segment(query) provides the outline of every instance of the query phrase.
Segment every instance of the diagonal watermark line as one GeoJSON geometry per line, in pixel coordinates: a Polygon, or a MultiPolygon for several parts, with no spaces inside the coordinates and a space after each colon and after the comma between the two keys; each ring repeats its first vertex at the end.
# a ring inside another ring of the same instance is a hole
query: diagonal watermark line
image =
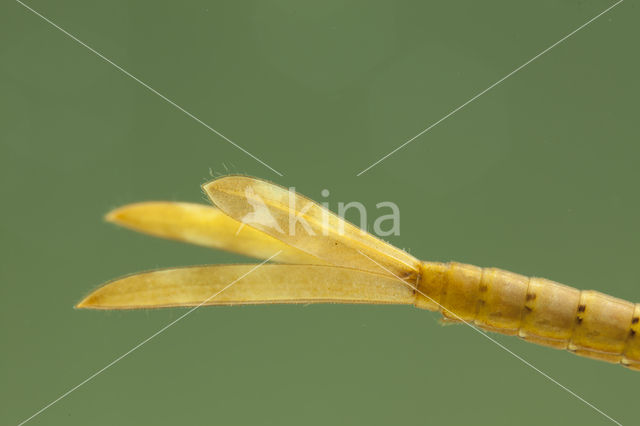
{"type": "Polygon", "coordinates": [[[102,368],[94,373],[78,384],[70,389],[18,424],[18,426],[22,426],[82,386],[133,352],[189,315],[209,301],[223,292],[240,280],[281,253],[281,250],[262,262],[256,265],[248,271],[236,279],[219,291],[215,293],[196,306],[192,308],[185,313],[166,325],[156,332],[142,341],[132,348],[118,357],[102,368]]]}
{"type": "Polygon", "coordinates": [[[360,176],[412,142],[424,134],[480,97],[522,69],[569,38],[624,1],[620,0],[609,7],[551,45],[512,71],[453,110],[396,148],[358,173],[356,176],[360,176]]]}
{"type": "Polygon", "coordinates": [[[358,250],[359,253],[370,260],[375,264],[393,276],[413,290],[421,294],[439,307],[440,309],[445,311],[457,320],[462,322],[492,342],[510,354],[517,359],[543,376],[550,381],[557,385],[570,394],[617,425],[622,426],[622,424],[608,415],[604,412],[550,376],[546,373],[536,367],[528,361],[515,353],[490,336],[486,333],[460,317],[460,316],[446,308],[432,298],[421,291],[416,287],[407,282],[364,253],[358,250]]]}
{"type": "Polygon", "coordinates": [[[174,107],[226,141],[278,175],[283,177],[283,174],[278,171],[221,133],[194,115],[135,76],[96,50],[91,47],[32,8],[19,0],[15,1],[60,31],[102,59],[113,66],[127,76],[131,78],[144,87],[161,98],[174,107]]]}

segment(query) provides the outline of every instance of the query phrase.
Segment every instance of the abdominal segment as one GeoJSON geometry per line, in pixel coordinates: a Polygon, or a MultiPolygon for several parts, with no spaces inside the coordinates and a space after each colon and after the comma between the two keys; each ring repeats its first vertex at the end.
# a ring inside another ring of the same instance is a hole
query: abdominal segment
{"type": "Polygon", "coordinates": [[[415,306],[426,309],[440,311],[448,321],[466,322],[484,329],[509,335],[517,335],[531,342],[560,349],[566,349],[576,354],[609,362],[622,364],[633,369],[640,370],[640,305],[590,290],[580,290],[541,278],[531,278],[495,268],[482,268],[465,264],[424,262],[421,268],[421,274],[417,289],[415,306]]]}

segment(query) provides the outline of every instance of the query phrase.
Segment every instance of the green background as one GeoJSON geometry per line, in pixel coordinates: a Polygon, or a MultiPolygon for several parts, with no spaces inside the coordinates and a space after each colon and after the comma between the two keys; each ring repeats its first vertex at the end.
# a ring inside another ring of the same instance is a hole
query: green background
{"type": "MultiPolygon", "coordinates": [[[[640,226],[638,111],[640,63],[637,52],[640,30],[638,4],[626,1],[360,177],[356,174],[612,4],[605,0],[404,2],[356,1],[55,1],[31,0],[29,5],[285,175],[280,177],[12,0],[0,5],[0,184],[2,204],[0,255],[0,424],[17,424],[185,312],[180,309],[131,312],[74,311],[73,304],[104,281],[135,271],[168,266],[248,261],[238,256],[146,237],[102,222],[104,212],[128,202],[157,199],[206,202],[198,185],[222,173],[243,173],[272,180],[316,199],[328,188],[331,208],[341,201],[360,201],[368,207],[373,224],[376,202],[393,201],[401,208],[401,234],[389,240],[420,258],[500,267],[640,301],[638,262],[640,226]]],[[[232,424],[325,425],[352,424],[608,424],[607,419],[466,326],[440,327],[437,314],[408,307],[315,305],[201,308],[32,420],[30,424],[232,424]]],[[[499,335],[491,336],[623,424],[636,422],[640,373],[499,335]]]]}

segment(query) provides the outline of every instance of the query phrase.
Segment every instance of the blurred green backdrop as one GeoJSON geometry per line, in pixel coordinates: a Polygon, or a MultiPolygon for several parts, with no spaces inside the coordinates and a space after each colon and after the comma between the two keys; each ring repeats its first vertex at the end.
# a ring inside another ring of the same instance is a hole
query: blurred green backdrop
{"type": "MultiPolygon", "coordinates": [[[[105,211],[125,203],[155,199],[206,202],[198,186],[213,176],[233,171],[268,178],[319,200],[322,188],[331,190],[328,202],[361,201],[374,212],[376,202],[391,200],[401,208],[401,235],[389,240],[423,259],[461,261],[545,277],[636,301],[640,300],[638,268],[640,149],[637,126],[640,65],[637,53],[638,3],[625,2],[360,177],[357,173],[612,4],[607,0],[446,2],[392,1],[56,1],[30,0],[29,5],[285,175],[278,176],[16,2],[0,5],[0,186],[2,197],[0,289],[0,392],[2,425],[20,422],[183,313],[181,309],[132,312],[88,312],[73,310],[73,304],[103,281],[128,273],[167,266],[247,261],[237,256],[155,239],[112,227],[101,220],[105,211]]],[[[276,424],[280,425],[401,424],[607,424],[608,420],[466,326],[440,327],[436,314],[405,307],[315,305],[200,309],[32,420],[30,424],[276,424]]],[[[639,373],[496,335],[492,336],[623,424],[636,422],[639,373]]]]}

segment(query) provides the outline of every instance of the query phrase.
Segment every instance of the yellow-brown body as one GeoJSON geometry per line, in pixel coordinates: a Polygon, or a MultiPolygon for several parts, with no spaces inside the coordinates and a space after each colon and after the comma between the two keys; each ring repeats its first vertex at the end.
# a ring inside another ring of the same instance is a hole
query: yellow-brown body
{"type": "Polygon", "coordinates": [[[484,329],[509,335],[517,335],[531,342],[560,349],[566,349],[576,354],[618,364],[640,371],[640,304],[636,304],[591,290],[580,290],[541,278],[528,277],[495,268],[484,268],[453,262],[447,263],[423,262],[418,280],[415,307],[441,312],[447,320],[468,322],[484,329]]]}

